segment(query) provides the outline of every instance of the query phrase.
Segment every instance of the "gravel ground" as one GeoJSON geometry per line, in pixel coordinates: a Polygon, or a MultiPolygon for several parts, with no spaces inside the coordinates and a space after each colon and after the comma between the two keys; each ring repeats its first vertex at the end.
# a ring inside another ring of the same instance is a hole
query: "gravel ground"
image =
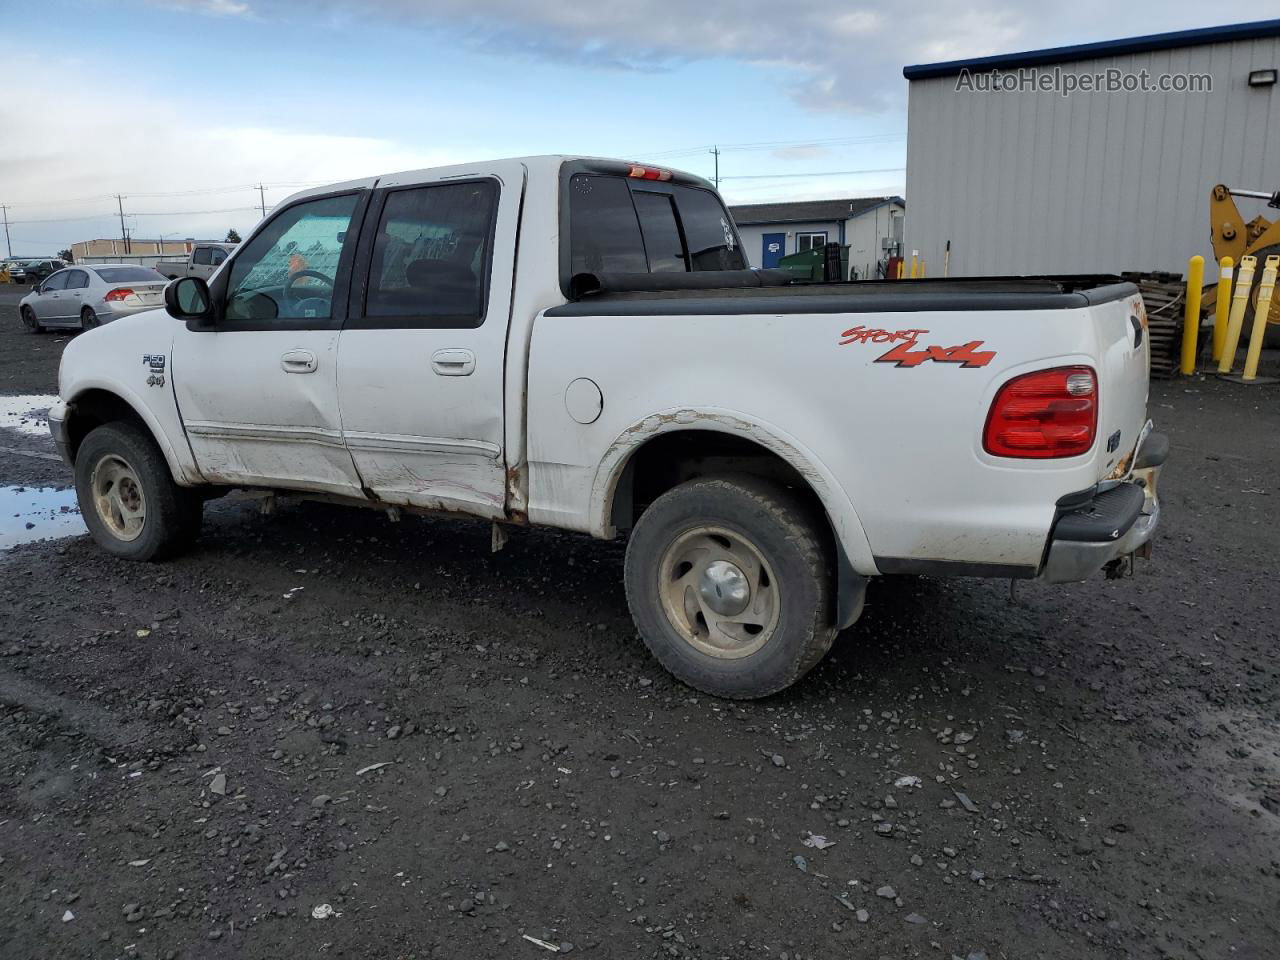
{"type": "MultiPolygon", "coordinates": [[[[1280,935],[1280,707],[1275,570],[1280,521],[1280,390],[1195,379],[1153,385],[1152,414],[1174,443],[1162,486],[1166,522],[1136,579],[1059,587],[1025,584],[1012,605],[1007,582],[902,578],[873,583],[866,614],[807,679],[787,693],[759,703],[717,702],[672,682],[645,654],[628,617],[621,581],[623,546],[541,531],[517,531],[504,553],[491,555],[487,526],[434,518],[391,522],[367,512],[304,504],[265,517],[230,497],[209,507],[204,539],[192,554],[158,567],[115,562],[81,537],[18,546],[0,555],[0,957],[540,957],[555,951],[601,957],[1272,958],[1280,935]]],[[[0,289],[0,394],[52,394],[61,338],[19,334],[13,292],[0,289]]],[[[65,485],[70,478],[43,440],[2,433],[0,474],[9,485],[65,485]]]]}

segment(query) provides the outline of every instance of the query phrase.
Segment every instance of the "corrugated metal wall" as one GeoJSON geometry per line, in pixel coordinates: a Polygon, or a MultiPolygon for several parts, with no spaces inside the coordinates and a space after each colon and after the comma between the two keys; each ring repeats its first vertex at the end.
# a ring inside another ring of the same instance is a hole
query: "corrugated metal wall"
{"type": "MultiPolygon", "coordinates": [[[[1212,93],[1075,93],[1066,98],[1051,92],[992,93],[957,91],[955,75],[910,82],[907,176],[906,250],[919,249],[931,276],[940,276],[946,240],[952,243],[951,276],[1165,270],[1181,273],[1193,253],[1212,259],[1208,221],[1208,193],[1214,183],[1265,191],[1280,189],[1280,86],[1250,88],[1246,81],[1251,70],[1280,67],[1280,37],[1094,59],[1059,65],[1064,73],[1093,73],[1111,68],[1152,74],[1210,73],[1212,93]]],[[[1240,200],[1246,221],[1265,208],[1265,203],[1240,200]]]]}

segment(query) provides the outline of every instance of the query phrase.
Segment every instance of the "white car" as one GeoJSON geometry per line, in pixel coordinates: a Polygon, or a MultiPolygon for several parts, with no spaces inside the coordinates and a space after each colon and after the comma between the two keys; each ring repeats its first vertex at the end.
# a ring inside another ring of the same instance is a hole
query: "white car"
{"type": "Polygon", "coordinates": [[[47,418],[56,446],[73,465],[82,514],[97,544],[116,556],[145,561],[173,554],[197,536],[204,500],[234,486],[343,502],[388,513],[443,511],[492,520],[495,549],[511,527],[541,525],[609,538],[628,532],[624,586],[640,636],[659,661],[690,686],[724,697],[758,697],[781,690],[805,674],[861,612],[869,578],[882,575],[978,576],[1063,582],[1128,571],[1133,554],[1147,551],[1160,515],[1155,483],[1169,446],[1147,419],[1149,351],[1144,305],[1134,284],[1103,276],[800,282],[784,271],[749,270],[734,222],[709,182],[687,174],[618,160],[534,156],[368,178],[300,193],[280,204],[208,281],[188,276],[165,287],[165,307],[69,343],[60,362],[60,399],[47,418]]]}
{"type": "Polygon", "coordinates": [[[84,264],[66,268],[52,274],[20,302],[20,316],[26,328],[33,333],[49,328],[90,329],[119,318],[161,306],[166,278],[151,268],[125,264],[84,264]]]}

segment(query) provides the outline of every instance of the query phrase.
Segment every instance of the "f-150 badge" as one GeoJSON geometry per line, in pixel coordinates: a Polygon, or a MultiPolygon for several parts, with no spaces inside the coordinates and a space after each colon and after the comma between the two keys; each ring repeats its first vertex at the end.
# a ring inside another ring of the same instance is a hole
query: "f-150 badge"
{"type": "Polygon", "coordinates": [[[149,354],[143,356],[143,364],[150,368],[151,373],[146,382],[148,386],[156,386],[163,387],[165,384],[166,356],[162,354],[149,354]]]}
{"type": "Polygon", "coordinates": [[[841,333],[840,345],[847,345],[857,343],[894,344],[887,352],[876,358],[875,363],[891,363],[898,367],[913,368],[927,361],[958,364],[965,368],[979,368],[988,365],[996,355],[995,351],[979,350],[985,341],[976,340],[949,347],[930,345],[921,346],[918,338],[930,332],[926,329],[912,328],[894,331],[857,325],[841,333]]]}

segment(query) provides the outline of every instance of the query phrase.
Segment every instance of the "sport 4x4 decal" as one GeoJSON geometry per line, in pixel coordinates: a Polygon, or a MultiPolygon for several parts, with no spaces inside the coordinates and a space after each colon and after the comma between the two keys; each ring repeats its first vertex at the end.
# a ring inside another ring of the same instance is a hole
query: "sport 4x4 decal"
{"type": "Polygon", "coordinates": [[[976,340],[949,347],[933,345],[920,346],[919,337],[928,333],[927,329],[912,328],[894,331],[877,328],[869,328],[859,325],[844,331],[841,335],[840,345],[858,343],[891,343],[895,345],[873,362],[891,363],[898,367],[913,368],[927,361],[958,364],[965,368],[979,368],[988,365],[996,355],[995,351],[978,349],[985,341],[976,340]]]}

